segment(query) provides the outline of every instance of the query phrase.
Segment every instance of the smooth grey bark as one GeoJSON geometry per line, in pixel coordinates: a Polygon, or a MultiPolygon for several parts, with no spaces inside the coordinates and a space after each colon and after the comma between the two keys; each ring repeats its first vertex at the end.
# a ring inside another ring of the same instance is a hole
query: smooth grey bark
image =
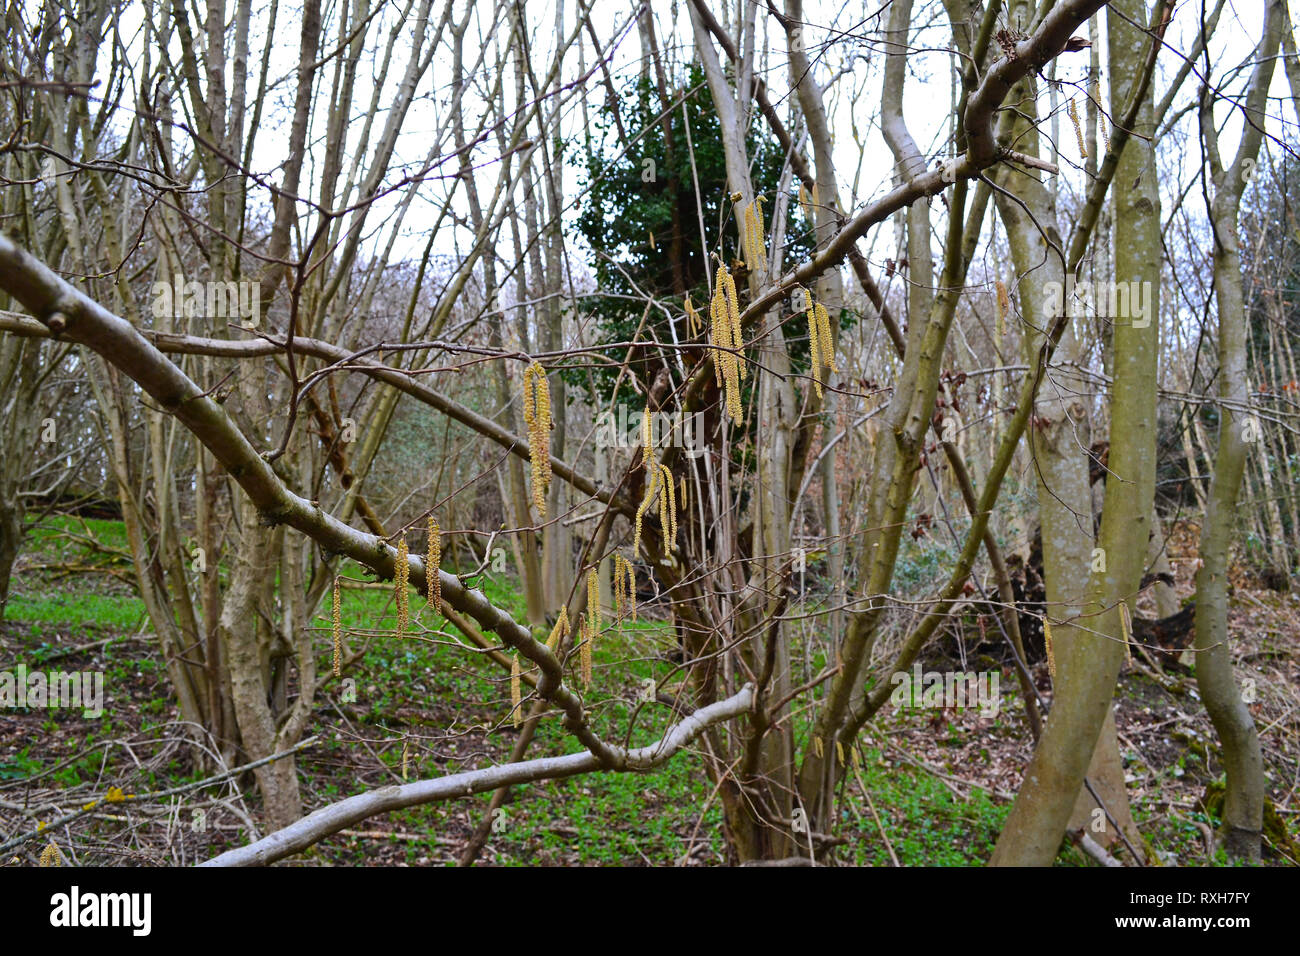
{"type": "Polygon", "coordinates": [[[1119,155],[1114,181],[1134,186],[1118,193],[1112,246],[1116,282],[1146,282],[1151,292],[1151,314],[1118,316],[1113,326],[1115,366],[1109,397],[1111,409],[1110,475],[1107,482],[1100,538],[1107,569],[1092,571],[1088,602],[1077,619],[1081,634],[1057,649],[1058,679],[1052,711],[990,862],[995,865],[1050,865],[1059,848],[1101,732],[1108,716],[1124,651],[1119,603],[1134,602],[1144,563],[1155,477],[1156,377],[1161,256],[1159,197],[1152,139],[1151,43],[1160,43],[1165,5],[1157,4],[1155,18],[1149,18],[1142,0],[1113,0],[1107,11],[1108,43],[1111,60],[1111,116],[1124,117],[1134,104],[1133,136],[1119,155]],[[1132,24],[1149,23],[1158,28],[1156,39],[1132,24]]]}
{"type": "Polygon", "coordinates": [[[1220,156],[1214,114],[1215,97],[1204,90],[1201,103],[1201,130],[1214,191],[1208,211],[1214,233],[1214,281],[1218,309],[1219,415],[1218,447],[1199,549],[1202,564],[1197,574],[1196,641],[1196,676],[1201,695],[1221,742],[1226,789],[1223,817],[1223,836],[1229,855],[1250,860],[1260,859],[1265,785],[1263,763],[1257,729],[1234,677],[1227,622],[1229,557],[1243,472],[1255,436],[1251,429],[1247,372],[1247,324],[1242,279],[1238,219],[1242,195],[1259,151],[1268,92],[1284,22],[1283,0],[1270,0],[1244,110],[1244,129],[1236,156],[1225,169],[1220,156]]]}

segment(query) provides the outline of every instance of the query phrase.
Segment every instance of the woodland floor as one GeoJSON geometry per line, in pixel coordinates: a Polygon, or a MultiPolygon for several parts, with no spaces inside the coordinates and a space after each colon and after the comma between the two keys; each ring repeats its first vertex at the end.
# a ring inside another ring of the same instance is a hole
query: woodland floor
{"type": "MultiPolygon", "coordinates": [[[[196,768],[176,718],[160,654],[128,579],[119,523],[60,518],[35,533],[0,632],[0,669],[103,670],[106,713],[95,721],[74,710],[0,709],[0,844],[104,796],[110,786],[141,795],[204,780],[221,768],[196,768]]],[[[319,691],[312,733],[319,739],[297,760],[305,810],[402,778],[404,758],[409,779],[439,775],[507,759],[515,732],[507,722],[509,686],[484,659],[446,646],[447,637],[396,640],[389,587],[345,589],[344,621],[351,624],[358,702],[343,704],[333,678],[319,691]]],[[[844,804],[842,863],[886,865],[979,865],[989,856],[1031,750],[1017,685],[1009,670],[1001,675],[1002,712],[991,720],[974,711],[894,711],[888,704],[864,733],[844,804]]],[[[600,774],[515,789],[479,861],[485,864],[715,865],[727,862],[720,809],[695,754],[686,752],[652,775],[600,774]]],[[[1220,776],[1216,738],[1186,668],[1170,667],[1161,678],[1126,665],[1117,694],[1117,724],[1133,812],[1143,835],[1162,862],[1172,865],[1222,864],[1207,852],[1213,822],[1200,800],[1220,776]]],[[[250,779],[99,809],[49,832],[67,861],[83,865],[170,865],[195,863],[248,840],[260,808],[250,779]]],[[[1300,596],[1261,589],[1243,573],[1235,578],[1230,623],[1238,676],[1256,681],[1255,717],[1261,734],[1272,801],[1294,840],[1300,827],[1300,596]]],[[[488,805],[485,795],[381,816],[334,836],[283,865],[443,865],[452,863],[488,805]]],[[[592,711],[613,730],[638,712],[633,744],[653,741],[671,719],[667,707],[637,707],[637,691],[647,677],[672,687],[669,632],[661,623],[644,621],[598,643],[592,711]]],[[[1169,544],[1180,599],[1191,594],[1195,536],[1184,523],[1169,544]]],[[[528,756],[570,752],[574,746],[551,719],[541,726],[528,756]]],[[[48,840],[42,836],[0,853],[0,865],[32,865],[48,840]]],[[[492,599],[511,607],[519,602],[510,580],[481,580],[492,599]]],[[[1295,865],[1276,838],[1265,847],[1265,865],[1295,865]]],[[[328,674],[328,622],[321,620],[319,669],[328,674]]],[[[1058,858],[1062,865],[1094,865],[1070,847],[1058,858]]],[[[1049,690],[1045,663],[1034,668],[1041,692],[1049,690]]]]}

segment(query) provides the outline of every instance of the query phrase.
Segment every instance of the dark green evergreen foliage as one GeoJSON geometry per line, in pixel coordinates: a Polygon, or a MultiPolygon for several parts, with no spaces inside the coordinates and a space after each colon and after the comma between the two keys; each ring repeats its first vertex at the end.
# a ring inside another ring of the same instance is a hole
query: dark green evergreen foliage
{"type": "MultiPolygon", "coordinates": [[[[584,157],[590,186],[580,207],[577,228],[588,249],[600,250],[591,263],[601,294],[587,303],[603,342],[628,342],[646,317],[639,339],[672,345],[674,336],[663,308],[654,307],[647,316],[643,294],[651,294],[671,315],[678,342],[708,340],[708,302],[718,254],[731,265],[741,258],[733,217],[744,213],[731,204],[718,119],[701,69],[693,64],[680,84],[668,92],[674,106],[664,124],[660,96],[653,83],[635,78],[618,102],[623,125],[635,142],[624,152],[610,109],[604,107],[588,132],[584,157]],[[705,324],[699,336],[692,339],[683,315],[682,301],[689,292],[705,324]],[[707,247],[702,249],[700,210],[707,247]]],[[[763,197],[768,230],[785,157],[777,142],[757,116],[748,138],[754,187],[763,197]]],[[[786,244],[778,265],[796,263],[809,254],[811,236],[795,201],[786,222],[786,244]]],[[[640,349],[630,367],[645,388],[669,356],[656,349],[640,349]]],[[[612,387],[616,371],[597,368],[597,388],[612,387]]],[[[688,367],[702,358],[697,350],[684,356],[688,367]]],[[[745,299],[743,272],[737,273],[737,283],[745,299]]],[[[617,398],[630,399],[630,390],[617,398]]]]}

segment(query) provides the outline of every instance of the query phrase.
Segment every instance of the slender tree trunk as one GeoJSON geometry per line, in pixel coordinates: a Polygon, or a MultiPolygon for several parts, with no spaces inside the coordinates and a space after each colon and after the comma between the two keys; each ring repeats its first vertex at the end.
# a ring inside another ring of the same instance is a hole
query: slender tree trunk
{"type": "MultiPolygon", "coordinates": [[[[1089,601],[1079,616],[1082,627],[1053,638],[1058,677],[1052,711],[992,858],[993,865],[1050,865],[1058,851],[1108,715],[1124,651],[1119,604],[1126,601],[1132,609],[1144,565],[1155,479],[1156,367],[1158,352],[1158,296],[1161,262],[1159,199],[1153,147],[1152,97],[1149,85],[1138,113],[1136,134],[1121,155],[1114,181],[1137,186],[1117,194],[1113,249],[1116,280],[1150,291],[1147,312],[1115,317],[1114,328],[1115,369],[1110,394],[1111,422],[1109,468],[1100,540],[1107,567],[1092,572],[1089,601]]],[[[1142,0],[1113,0],[1107,12],[1111,73],[1111,115],[1123,116],[1144,71],[1149,39],[1145,31],[1133,25],[1149,22],[1142,0]]]]}
{"type": "MultiPolygon", "coordinates": [[[[1244,185],[1243,170],[1258,154],[1263,131],[1248,121],[1236,157],[1225,170],[1220,159],[1212,98],[1207,94],[1202,98],[1201,127],[1215,189],[1209,212],[1215,237],[1214,276],[1218,313],[1219,443],[1200,544],[1201,566],[1197,575],[1196,638],[1196,676],[1202,698],[1220,739],[1227,782],[1222,824],[1229,854],[1254,861],[1260,858],[1265,783],[1261,750],[1255,724],[1234,679],[1227,623],[1228,564],[1238,496],[1247,456],[1259,434],[1249,421],[1249,394],[1246,365],[1247,329],[1238,234],[1238,213],[1244,185]]],[[[1246,109],[1262,116],[1283,26],[1284,4],[1279,0],[1270,0],[1246,109]]]]}

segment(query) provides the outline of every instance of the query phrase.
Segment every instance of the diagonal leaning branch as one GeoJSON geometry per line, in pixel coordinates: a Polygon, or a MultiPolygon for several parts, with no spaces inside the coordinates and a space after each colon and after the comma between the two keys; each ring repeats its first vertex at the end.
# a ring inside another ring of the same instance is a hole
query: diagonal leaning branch
{"type": "MultiPolygon", "coordinates": [[[[393,575],[398,551],[381,538],[353,528],[295,493],[256,450],[223,409],[129,323],[73,287],[5,236],[0,236],[0,286],[25,306],[51,332],[62,339],[86,345],[139,384],[164,410],[178,418],[230,473],[269,524],[287,524],[311,538],[328,551],[351,557],[386,578],[393,575]]],[[[443,601],[474,619],[485,632],[493,632],[541,669],[537,692],[565,712],[564,724],[605,767],[612,769],[625,765],[628,753],[603,741],[588,727],[581,699],[564,685],[562,664],[528,629],[489,601],[481,590],[466,588],[457,576],[438,570],[443,601]]],[[[409,557],[410,581],[427,594],[424,563],[418,556],[409,557]]]]}
{"type": "MultiPolygon", "coordinates": [[[[327,836],[368,817],[408,807],[545,779],[559,779],[603,769],[600,758],[589,752],[519,762],[373,790],[327,805],[252,844],[223,853],[201,866],[247,866],[268,864],[304,849],[327,836]]],[[[658,742],[642,747],[629,749],[617,748],[623,755],[620,771],[643,772],[657,768],[689,744],[710,725],[742,715],[751,709],[754,695],[753,684],[746,684],[733,696],[700,709],[669,728],[658,742]]]]}
{"type": "Polygon", "coordinates": [[[824,271],[850,254],[857,239],[895,212],[924,197],[935,195],[958,181],[974,178],[998,162],[1009,161],[1056,173],[1053,165],[997,145],[993,117],[1013,86],[1028,73],[1039,69],[1060,53],[1076,28],[1107,4],[1107,0],[1068,0],[1052,8],[1033,35],[1016,45],[1014,55],[997,60],[970,97],[963,120],[968,146],[966,154],[936,169],[930,169],[907,180],[857,213],[824,248],[808,261],[777,281],[765,294],[754,300],[742,315],[742,321],[767,312],[797,284],[809,284],[824,271]]]}

